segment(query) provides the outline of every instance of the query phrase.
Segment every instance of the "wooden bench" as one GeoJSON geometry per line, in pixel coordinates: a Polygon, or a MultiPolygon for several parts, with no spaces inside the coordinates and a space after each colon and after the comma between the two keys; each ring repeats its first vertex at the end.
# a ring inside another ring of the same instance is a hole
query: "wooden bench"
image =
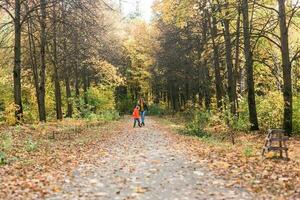
{"type": "Polygon", "coordinates": [[[285,159],[289,160],[288,155],[288,148],[286,143],[289,139],[287,135],[286,137],[286,131],[281,129],[269,129],[268,132],[268,134],[266,138],[265,144],[263,148],[262,155],[264,158],[265,153],[273,151],[274,152],[279,152],[280,156],[280,158],[284,158],[283,155],[284,152],[285,154],[285,159]]]}

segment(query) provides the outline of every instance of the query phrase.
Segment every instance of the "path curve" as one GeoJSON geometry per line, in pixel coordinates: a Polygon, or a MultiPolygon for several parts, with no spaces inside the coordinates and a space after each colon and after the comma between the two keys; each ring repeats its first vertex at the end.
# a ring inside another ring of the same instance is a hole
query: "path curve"
{"type": "Polygon", "coordinates": [[[226,182],[209,171],[205,167],[176,148],[172,148],[177,142],[166,131],[162,130],[154,119],[147,118],[147,127],[133,129],[129,119],[124,125],[124,130],[120,130],[120,134],[105,144],[105,152],[99,157],[99,161],[95,164],[82,164],[74,171],[72,177],[66,177],[61,191],[47,198],[48,200],[79,199],[129,200],[133,199],[170,200],[218,199],[254,199],[251,195],[241,188],[226,188],[226,182]]]}

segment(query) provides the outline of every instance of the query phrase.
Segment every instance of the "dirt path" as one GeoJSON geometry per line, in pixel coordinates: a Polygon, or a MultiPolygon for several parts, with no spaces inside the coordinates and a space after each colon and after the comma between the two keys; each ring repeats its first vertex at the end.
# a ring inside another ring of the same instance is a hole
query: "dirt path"
{"type": "Polygon", "coordinates": [[[147,127],[131,129],[131,121],[126,122],[125,127],[120,134],[105,145],[105,153],[102,152],[98,163],[93,165],[84,164],[79,166],[73,173],[72,177],[66,177],[61,191],[49,197],[48,200],[71,199],[118,199],[123,200],[128,199],[150,199],[155,200],[166,199],[170,200],[214,199],[254,199],[251,195],[240,188],[227,188],[225,181],[217,177],[206,169],[203,165],[181,152],[172,147],[177,143],[169,134],[159,128],[158,124],[153,119],[147,118],[147,127]]]}

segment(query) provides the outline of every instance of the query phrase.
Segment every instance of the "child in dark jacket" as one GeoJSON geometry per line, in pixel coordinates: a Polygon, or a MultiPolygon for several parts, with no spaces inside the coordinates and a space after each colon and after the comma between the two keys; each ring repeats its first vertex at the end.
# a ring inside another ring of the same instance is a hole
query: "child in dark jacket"
{"type": "Polygon", "coordinates": [[[134,126],[132,127],[135,127],[137,122],[138,122],[138,126],[141,127],[140,118],[140,110],[139,106],[136,106],[134,109],[133,114],[134,122],[134,126]]]}

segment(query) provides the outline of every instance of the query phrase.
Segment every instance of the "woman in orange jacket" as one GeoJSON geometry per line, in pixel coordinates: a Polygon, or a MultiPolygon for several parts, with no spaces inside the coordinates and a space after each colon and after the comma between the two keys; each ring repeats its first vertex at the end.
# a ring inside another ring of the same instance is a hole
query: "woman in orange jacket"
{"type": "Polygon", "coordinates": [[[134,122],[134,126],[133,127],[137,126],[136,125],[136,122],[138,122],[138,126],[141,127],[140,118],[140,107],[138,106],[137,105],[134,109],[133,114],[134,122]]]}

